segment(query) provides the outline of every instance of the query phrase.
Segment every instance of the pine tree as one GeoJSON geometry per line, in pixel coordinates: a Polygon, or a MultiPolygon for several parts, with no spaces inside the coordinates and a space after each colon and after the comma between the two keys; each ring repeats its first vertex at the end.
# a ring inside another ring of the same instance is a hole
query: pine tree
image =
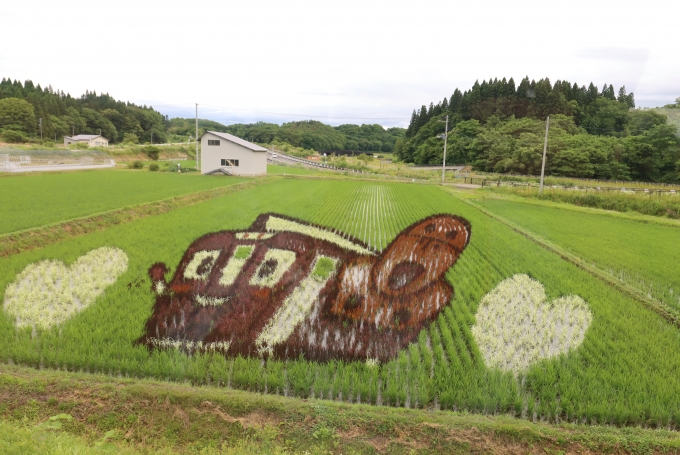
{"type": "Polygon", "coordinates": [[[412,113],[411,119],[408,127],[406,131],[405,136],[408,138],[412,137],[414,128],[416,127],[417,119],[417,114],[415,108],[412,113]]]}

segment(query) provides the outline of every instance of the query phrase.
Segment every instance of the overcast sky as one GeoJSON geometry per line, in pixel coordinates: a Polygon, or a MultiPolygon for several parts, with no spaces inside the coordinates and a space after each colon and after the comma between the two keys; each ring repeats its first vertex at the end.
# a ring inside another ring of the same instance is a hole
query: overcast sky
{"type": "Polygon", "coordinates": [[[406,126],[413,108],[449,97],[455,88],[467,89],[478,79],[513,77],[517,83],[525,76],[599,85],[606,83],[633,91],[638,106],[660,106],[680,98],[680,56],[678,31],[680,4],[677,0],[540,2],[534,1],[325,1],[136,1],[97,2],[73,0],[45,1],[6,2],[0,10],[0,77],[26,79],[80,96],[86,89],[110,93],[114,98],[149,105],[170,116],[194,116],[194,103],[199,102],[199,116],[227,123],[261,121],[282,122],[312,118],[328,123],[379,123],[385,126],[406,126]]]}

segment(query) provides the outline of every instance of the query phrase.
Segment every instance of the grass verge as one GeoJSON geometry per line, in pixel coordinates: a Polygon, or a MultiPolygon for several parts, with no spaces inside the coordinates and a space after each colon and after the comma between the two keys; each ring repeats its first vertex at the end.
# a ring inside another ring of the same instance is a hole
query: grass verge
{"type": "Polygon", "coordinates": [[[442,411],[413,410],[342,403],[324,400],[302,400],[205,386],[195,387],[148,380],[133,380],[97,375],[38,370],[0,364],[0,449],[8,453],[100,453],[107,450],[112,453],[304,453],[308,454],[349,453],[503,453],[580,454],[597,453],[680,453],[680,435],[674,431],[575,425],[550,425],[529,422],[506,416],[484,416],[442,411]],[[72,419],[61,419],[61,428],[48,429],[49,417],[68,414],[72,419]]]}

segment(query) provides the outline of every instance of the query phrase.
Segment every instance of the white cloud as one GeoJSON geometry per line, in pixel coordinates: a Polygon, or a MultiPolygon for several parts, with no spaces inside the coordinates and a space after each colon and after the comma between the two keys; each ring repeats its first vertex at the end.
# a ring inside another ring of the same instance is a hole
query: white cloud
{"type": "Polygon", "coordinates": [[[498,77],[568,79],[571,83],[622,86],[634,91],[639,105],[658,105],[673,101],[680,93],[675,19],[680,8],[674,1],[618,2],[577,1],[553,5],[532,1],[504,2],[366,1],[318,2],[309,0],[236,2],[200,1],[195,2],[122,0],[113,4],[67,0],[53,2],[39,1],[28,3],[16,2],[4,6],[0,16],[0,40],[3,44],[0,76],[31,80],[79,95],[87,89],[108,92],[116,98],[149,104],[170,115],[192,116],[195,102],[202,103],[201,112],[219,121],[291,121],[299,117],[202,107],[207,104],[254,111],[312,114],[329,123],[380,123],[386,125],[405,125],[410,114],[415,107],[450,96],[455,88],[467,89],[476,80],[498,77]],[[322,117],[385,117],[381,120],[327,119],[322,117]]]}

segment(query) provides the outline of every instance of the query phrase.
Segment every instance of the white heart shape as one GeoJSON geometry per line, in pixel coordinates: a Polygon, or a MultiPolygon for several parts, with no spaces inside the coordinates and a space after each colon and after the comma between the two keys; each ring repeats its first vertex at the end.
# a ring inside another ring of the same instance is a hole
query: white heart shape
{"type": "Polygon", "coordinates": [[[516,376],[540,360],[557,356],[579,346],[583,341],[586,331],[592,320],[592,314],[586,302],[580,296],[570,295],[547,302],[543,285],[524,274],[518,274],[501,282],[498,286],[482,298],[476,316],[476,323],[471,329],[487,367],[513,372],[516,376]]]}
{"type": "Polygon", "coordinates": [[[70,267],[66,267],[63,262],[54,260],[44,260],[28,265],[6,289],[3,306],[5,311],[15,318],[17,327],[39,327],[45,329],[63,322],[76,313],[84,309],[92,303],[128,268],[128,257],[123,250],[113,247],[102,247],[91,251],[77,259],[70,267]]]}

